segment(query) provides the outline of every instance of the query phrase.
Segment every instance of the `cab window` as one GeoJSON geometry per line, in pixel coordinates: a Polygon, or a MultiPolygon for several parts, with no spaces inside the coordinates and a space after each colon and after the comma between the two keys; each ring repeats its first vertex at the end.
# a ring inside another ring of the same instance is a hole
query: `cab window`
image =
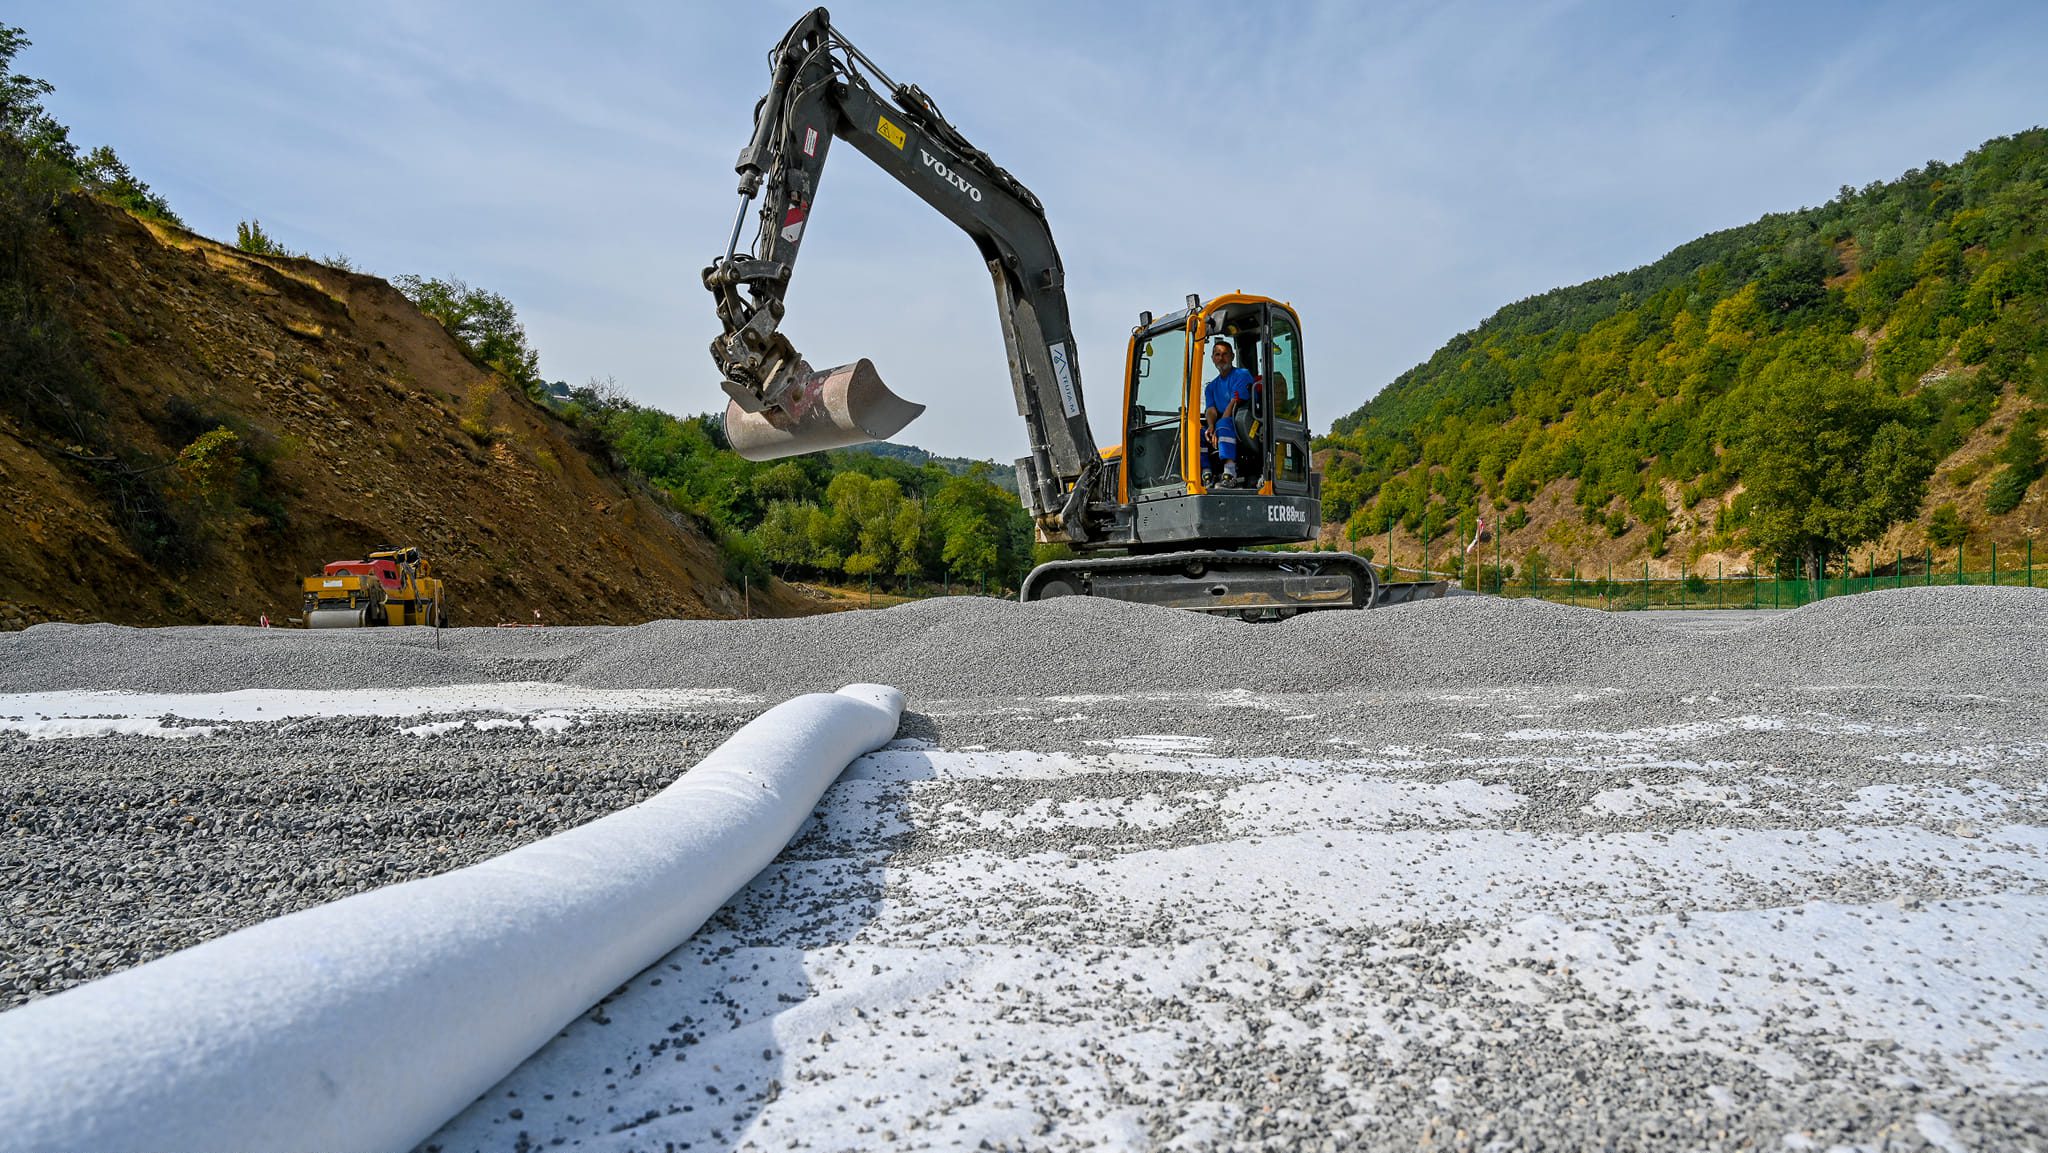
{"type": "Polygon", "coordinates": [[[1132,410],[1128,415],[1128,466],[1131,485],[1138,490],[1176,485],[1182,483],[1180,455],[1182,419],[1190,351],[1189,333],[1184,327],[1159,330],[1142,336],[1133,361],[1132,410]]]}
{"type": "Polygon", "coordinates": [[[1274,417],[1278,420],[1300,422],[1305,419],[1304,391],[1300,367],[1301,363],[1298,337],[1291,321],[1276,308],[1272,316],[1272,369],[1270,385],[1274,417]]]}
{"type": "Polygon", "coordinates": [[[1178,417],[1183,403],[1187,360],[1188,338],[1186,329],[1174,329],[1147,336],[1137,359],[1134,395],[1138,411],[1132,414],[1134,423],[1162,417],[1178,417]]]}

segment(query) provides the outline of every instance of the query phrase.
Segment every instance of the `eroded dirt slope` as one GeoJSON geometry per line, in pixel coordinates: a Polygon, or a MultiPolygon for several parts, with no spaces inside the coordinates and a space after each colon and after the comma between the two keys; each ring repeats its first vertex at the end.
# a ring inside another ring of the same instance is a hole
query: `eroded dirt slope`
{"type": "MultiPolygon", "coordinates": [[[[47,278],[100,385],[111,444],[166,463],[208,428],[231,426],[248,453],[266,459],[260,494],[188,521],[170,548],[140,542],[104,472],[77,459],[77,447],[0,418],[0,495],[10,512],[0,538],[0,628],[56,620],[149,624],[282,622],[298,613],[298,581],[324,563],[386,544],[418,544],[448,580],[458,624],[543,621],[552,624],[630,623],[665,617],[740,616],[746,608],[711,540],[579,448],[574,429],[471,364],[448,334],[383,280],[300,259],[258,256],[86,201],[71,206],[69,234],[55,233],[46,248],[47,278]]],[[[808,600],[780,586],[750,589],[755,616],[807,611],[808,600]]],[[[179,473],[165,467],[161,488],[178,493],[179,473]]]]}

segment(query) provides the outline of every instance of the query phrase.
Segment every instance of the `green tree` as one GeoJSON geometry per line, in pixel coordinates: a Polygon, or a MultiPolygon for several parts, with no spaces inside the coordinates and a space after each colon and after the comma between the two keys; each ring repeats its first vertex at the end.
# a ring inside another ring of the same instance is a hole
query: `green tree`
{"type": "Polygon", "coordinates": [[[238,222],[235,246],[240,250],[258,254],[286,257],[298,257],[304,254],[293,252],[278,242],[263,229],[259,220],[238,222]]]}
{"type": "Polygon", "coordinates": [[[893,478],[877,479],[858,472],[844,472],[834,477],[826,492],[839,540],[852,540],[843,565],[849,575],[862,576],[895,571],[899,556],[897,530],[898,515],[905,502],[900,484],[893,478]]]}
{"type": "Polygon", "coordinates": [[[843,570],[848,576],[858,578],[871,578],[873,574],[881,569],[884,562],[879,556],[865,551],[858,551],[844,558],[843,570]]]}
{"type": "Polygon", "coordinates": [[[48,82],[16,73],[12,68],[14,57],[31,43],[20,29],[0,24],[0,136],[20,147],[31,162],[62,171],[76,185],[137,214],[161,219],[174,224],[181,223],[164,199],[137,178],[110,146],[102,145],[84,153],[70,140],[68,128],[51,118],[41,100],[55,90],[48,82]]]}
{"type": "Polygon", "coordinates": [[[921,574],[922,566],[919,548],[925,525],[924,511],[915,503],[907,500],[901,503],[890,523],[891,545],[897,557],[892,570],[895,576],[906,582],[921,574]]]}
{"type": "Polygon", "coordinates": [[[954,522],[948,530],[942,556],[948,570],[954,576],[977,582],[987,581],[1000,571],[999,547],[992,528],[987,521],[976,519],[962,519],[954,522]]]}
{"type": "Polygon", "coordinates": [[[100,145],[83,156],[77,166],[82,185],[98,194],[103,198],[138,215],[156,218],[175,225],[183,224],[165,199],[136,177],[110,146],[100,145]]]}
{"type": "Polygon", "coordinates": [[[392,279],[393,285],[422,311],[440,323],[477,364],[494,371],[532,396],[537,396],[543,385],[538,368],[538,352],[531,348],[511,302],[499,294],[470,286],[458,279],[443,280],[403,274],[392,279]]]}
{"type": "Polygon", "coordinates": [[[1968,527],[1954,503],[1944,503],[1936,508],[1931,516],[1928,533],[1929,542],[1940,548],[1952,548],[1960,545],[1967,539],[1968,527]]]}
{"type": "Polygon", "coordinates": [[[752,484],[756,497],[764,501],[780,501],[803,502],[813,499],[816,493],[816,485],[803,467],[794,461],[783,460],[754,476],[752,484]]]}
{"type": "Polygon", "coordinates": [[[811,563],[814,547],[807,533],[808,519],[806,506],[790,501],[778,501],[770,505],[760,525],[754,530],[753,537],[762,558],[771,565],[778,567],[782,575],[811,563]]]}
{"type": "Polygon", "coordinates": [[[42,104],[42,98],[52,93],[55,88],[46,81],[14,72],[12,66],[15,55],[32,44],[20,28],[0,24],[0,134],[23,148],[29,158],[40,163],[54,164],[74,173],[79,159],[77,147],[70,141],[68,129],[48,115],[42,104]]]}
{"type": "Polygon", "coordinates": [[[1795,345],[1760,374],[1758,402],[1769,416],[1753,425],[1741,446],[1741,465],[1750,503],[1748,535],[1752,546],[1779,559],[1803,561],[1808,571],[1818,572],[1827,558],[1871,540],[1917,511],[1933,464],[1916,435],[1903,421],[1906,406],[1882,384],[1854,375],[1860,356],[1829,337],[1812,337],[1795,345]]]}
{"type": "Polygon", "coordinates": [[[2042,446],[2038,426],[2038,410],[2031,410],[2015,422],[1999,455],[2003,467],[1994,478],[1987,494],[1987,511],[1994,515],[2004,515],[2019,506],[2029,488],[2042,473],[2042,446]]]}
{"type": "Polygon", "coordinates": [[[241,439],[231,428],[220,426],[202,434],[180,451],[176,461],[176,469],[184,486],[193,499],[213,510],[224,509],[234,503],[244,466],[241,439]]]}
{"type": "Polygon", "coordinates": [[[930,500],[930,519],[943,543],[938,556],[948,574],[969,580],[1005,583],[1021,577],[1032,561],[1032,534],[1029,520],[1015,495],[990,483],[984,466],[976,465],[968,474],[948,478],[930,500]]]}

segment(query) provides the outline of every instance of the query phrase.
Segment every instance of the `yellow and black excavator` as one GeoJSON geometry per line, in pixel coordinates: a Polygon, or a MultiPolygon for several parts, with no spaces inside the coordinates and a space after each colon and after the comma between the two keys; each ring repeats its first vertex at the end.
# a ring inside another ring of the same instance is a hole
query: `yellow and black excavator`
{"type": "Polygon", "coordinates": [[[1161,315],[1142,311],[1130,337],[1123,384],[1123,445],[1098,450],[1086,414],[1061,265],[1042,204],[1023,184],[965,139],[918,86],[896,84],[839,33],[822,7],[801,18],[773,52],[771,88],[756,109],[753,137],[736,162],[741,200],[726,251],[703,272],[724,330],[710,348],[729,398],[724,426],[733,449],[759,461],[889,438],[924,410],[890,392],[868,360],[815,373],[780,330],[785,296],[831,144],[846,142],[970,235],[992,275],[1016,402],[1029,436],[1029,454],[1016,461],[1018,488],[1041,541],[1064,543],[1083,557],[1040,565],[1023,580],[1021,599],[1090,595],[1251,617],[1278,617],[1318,608],[1357,608],[1442,594],[1442,584],[1383,584],[1363,557],[1332,551],[1249,551],[1250,546],[1310,542],[1321,534],[1320,475],[1312,466],[1301,320],[1287,303],[1257,295],[1188,296],[1183,308],[1161,315]],[[738,248],[750,210],[760,223],[751,253],[738,248]],[[1204,362],[1216,364],[1217,376],[1205,381],[1204,362]]]}

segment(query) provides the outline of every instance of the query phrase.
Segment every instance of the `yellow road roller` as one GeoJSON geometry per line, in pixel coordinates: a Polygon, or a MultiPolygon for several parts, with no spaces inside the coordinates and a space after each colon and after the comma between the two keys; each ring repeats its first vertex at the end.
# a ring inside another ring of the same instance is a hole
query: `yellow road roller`
{"type": "Polygon", "coordinates": [[[325,565],[319,575],[303,579],[304,618],[309,628],[365,627],[389,625],[424,625],[446,628],[449,619],[442,581],[432,575],[431,566],[415,547],[379,549],[358,560],[335,561],[325,565]]]}

